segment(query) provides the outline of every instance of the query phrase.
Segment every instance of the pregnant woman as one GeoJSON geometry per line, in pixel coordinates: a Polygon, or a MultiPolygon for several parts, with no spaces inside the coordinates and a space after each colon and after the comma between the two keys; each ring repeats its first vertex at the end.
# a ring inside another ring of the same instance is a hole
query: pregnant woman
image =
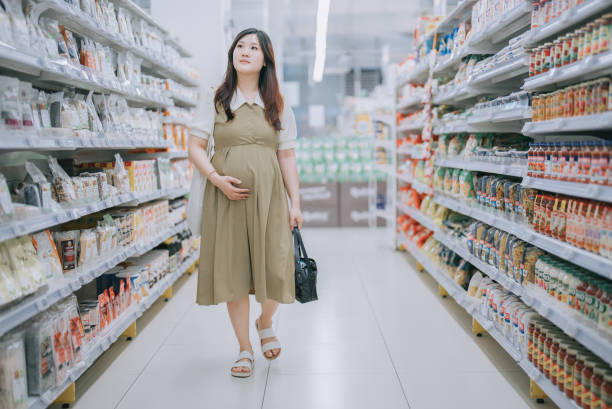
{"type": "Polygon", "coordinates": [[[231,369],[231,375],[238,377],[249,377],[254,369],[254,358],[249,336],[249,293],[254,293],[263,310],[255,323],[264,356],[269,360],[276,359],[281,351],[281,346],[272,328],[272,317],[279,303],[292,303],[295,299],[294,260],[291,228],[296,225],[301,229],[303,220],[300,207],[299,186],[295,154],[296,126],[293,113],[280,94],[272,45],[267,33],[256,29],[247,29],[237,35],[228,51],[228,63],[224,81],[216,91],[209,96],[209,105],[197,128],[192,129],[189,140],[189,157],[199,172],[208,179],[204,197],[202,223],[202,238],[197,293],[197,303],[201,305],[214,305],[226,301],[229,315],[241,350],[231,369]],[[214,155],[210,161],[205,150],[211,136],[214,141],[214,155]]]}

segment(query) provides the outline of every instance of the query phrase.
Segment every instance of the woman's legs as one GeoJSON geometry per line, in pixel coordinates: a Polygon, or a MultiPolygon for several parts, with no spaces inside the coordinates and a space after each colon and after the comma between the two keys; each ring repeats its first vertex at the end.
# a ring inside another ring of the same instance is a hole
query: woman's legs
{"type": "MultiPolygon", "coordinates": [[[[274,314],[278,307],[279,303],[273,300],[269,299],[265,303],[261,303],[262,312],[258,320],[258,326],[260,330],[266,329],[272,327],[272,318],[274,314]]],[[[266,352],[265,354],[268,358],[272,358],[280,353],[280,349],[275,348],[271,350],[266,352]]],[[[262,344],[273,341],[277,340],[276,336],[269,338],[265,338],[261,340],[262,344]]]]}
{"type": "MultiPolygon", "coordinates": [[[[240,351],[246,350],[253,353],[252,347],[250,342],[249,333],[249,317],[250,307],[248,294],[246,296],[235,301],[227,303],[228,312],[235,334],[240,346],[240,351]]],[[[248,368],[242,367],[234,367],[231,371],[238,372],[249,372],[248,368]]],[[[239,360],[244,362],[245,359],[239,360]]]]}

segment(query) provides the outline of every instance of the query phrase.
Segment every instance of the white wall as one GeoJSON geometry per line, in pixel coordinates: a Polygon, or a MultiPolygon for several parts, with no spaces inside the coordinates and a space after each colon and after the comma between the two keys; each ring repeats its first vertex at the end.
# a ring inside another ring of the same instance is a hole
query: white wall
{"type": "Polygon", "coordinates": [[[175,37],[179,38],[181,44],[193,54],[191,62],[200,73],[201,83],[200,89],[204,90],[210,86],[218,86],[222,80],[227,61],[226,54],[226,46],[224,36],[224,2],[220,0],[151,0],[151,15],[175,37]]]}

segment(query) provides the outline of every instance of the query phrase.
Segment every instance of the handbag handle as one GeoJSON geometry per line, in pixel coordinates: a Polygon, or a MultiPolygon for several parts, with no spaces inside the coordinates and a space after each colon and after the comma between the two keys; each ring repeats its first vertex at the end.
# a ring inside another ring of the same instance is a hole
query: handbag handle
{"type": "Polygon", "coordinates": [[[301,235],[300,231],[297,226],[293,228],[294,247],[294,251],[296,259],[300,258],[300,253],[303,254],[304,258],[308,258],[304,244],[301,235]]]}

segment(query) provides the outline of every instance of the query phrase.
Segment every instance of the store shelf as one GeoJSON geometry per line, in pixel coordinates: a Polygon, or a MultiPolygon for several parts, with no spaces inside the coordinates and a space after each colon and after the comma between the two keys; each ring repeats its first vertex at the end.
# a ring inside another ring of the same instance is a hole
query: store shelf
{"type": "Polygon", "coordinates": [[[433,195],[433,188],[415,179],[412,182],[412,188],[418,192],[423,194],[432,195],[433,195]]]}
{"type": "Polygon", "coordinates": [[[408,113],[418,111],[423,105],[423,101],[424,95],[416,95],[397,105],[396,110],[397,112],[408,113]]]}
{"type": "Polygon", "coordinates": [[[54,212],[22,220],[6,223],[0,226],[0,242],[39,231],[91,214],[118,206],[127,205],[134,205],[166,197],[175,198],[186,194],[190,191],[186,188],[179,189],[164,189],[150,193],[140,194],[130,193],[110,198],[105,200],[64,209],[54,212]]]}
{"type": "Polygon", "coordinates": [[[131,0],[113,0],[115,4],[127,9],[133,13],[138,17],[144,20],[149,24],[157,28],[167,35],[169,34],[167,30],[148,13],[135,3],[131,0]]]}
{"type": "Polygon", "coordinates": [[[0,66],[29,75],[37,76],[36,83],[58,83],[75,87],[83,90],[104,93],[112,92],[124,96],[129,103],[134,106],[141,106],[153,108],[164,108],[173,105],[172,99],[151,93],[134,87],[120,84],[116,78],[104,78],[99,76],[85,67],[66,64],[63,60],[55,62],[42,57],[34,56],[12,47],[0,44],[0,66]]]}
{"type": "Polygon", "coordinates": [[[398,149],[397,153],[401,155],[405,155],[410,156],[414,159],[418,159],[421,160],[430,158],[430,153],[428,150],[429,143],[416,144],[418,145],[410,144],[404,144],[398,149]]]}
{"type": "MultiPolygon", "coordinates": [[[[70,30],[105,45],[111,46],[119,51],[128,51],[143,59],[143,66],[150,69],[156,74],[162,77],[170,78],[189,86],[196,86],[199,84],[186,73],[180,71],[167,63],[167,59],[160,55],[154,55],[134,44],[130,44],[120,35],[99,24],[79,8],[71,6],[66,2],[50,0],[46,0],[35,5],[34,18],[38,19],[38,16],[43,15],[53,18],[70,30]]],[[[130,8],[139,9],[133,3],[126,1],[125,4],[133,4],[125,7],[130,8]]]]}
{"type": "Polygon", "coordinates": [[[139,303],[131,306],[128,311],[124,311],[118,319],[110,327],[106,329],[104,334],[98,336],[95,343],[87,350],[83,357],[83,361],[78,365],[71,369],[65,382],[56,386],[40,397],[30,397],[27,403],[27,409],[42,409],[46,408],[54,402],[69,385],[77,380],[113,343],[117,341],[123,332],[149,309],[157,299],[185,273],[188,268],[196,262],[199,257],[199,251],[196,251],[187,257],[175,271],[166,275],[152,290],[150,294],[139,303]]]}
{"type": "Polygon", "coordinates": [[[433,220],[419,210],[405,204],[398,200],[397,205],[398,209],[405,214],[408,215],[425,227],[435,233],[439,229],[433,220]]]}
{"type": "Polygon", "coordinates": [[[456,86],[437,92],[433,99],[433,103],[437,105],[457,105],[464,106],[471,105],[478,96],[487,94],[490,92],[473,87],[468,84],[465,84],[456,86]]]}
{"type": "Polygon", "coordinates": [[[198,101],[178,95],[171,94],[171,98],[174,102],[175,105],[187,108],[193,108],[197,106],[198,105],[198,101]]]}
{"type": "Polygon", "coordinates": [[[528,187],[561,194],[612,203],[612,186],[604,186],[593,184],[570,182],[530,177],[527,176],[523,178],[522,186],[528,187]]]}
{"type": "Polygon", "coordinates": [[[568,118],[562,118],[544,121],[532,122],[525,123],[521,133],[529,136],[534,135],[559,134],[565,133],[588,132],[608,131],[612,129],[612,111],[599,114],[568,118]]]}
{"type": "MultiPolygon", "coordinates": [[[[466,246],[439,229],[435,234],[435,238],[489,277],[501,284],[504,288],[518,296],[521,296],[523,292],[523,287],[518,283],[513,280],[502,273],[495,267],[479,259],[469,252],[466,246]]],[[[448,207],[443,204],[441,205],[448,207]]]]}
{"type": "Polygon", "coordinates": [[[387,174],[388,176],[395,177],[395,174],[392,166],[390,165],[375,164],[374,167],[375,170],[379,172],[387,174]]]}
{"type": "Polygon", "coordinates": [[[405,120],[404,123],[400,124],[397,128],[398,133],[399,132],[418,132],[418,133],[422,132],[422,131],[424,127],[424,123],[423,121],[419,121],[417,122],[409,120],[405,120]]]}
{"type": "Polygon", "coordinates": [[[529,69],[529,62],[527,56],[503,63],[486,72],[473,77],[468,84],[473,85],[480,85],[485,84],[487,85],[511,81],[515,81],[517,90],[522,85],[523,79],[528,73],[529,69]]]}
{"type": "Polygon", "coordinates": [[[494,324],[494,322],[483,316],[479,310],[478,303],[474,303],[468,296],[466,292],[453,281],[420,250],[411,242],[405,238],[400,240],[407,250],[423,267],[451,296],[458,304],[484,328],[488,333],[518,364],[525,372],[547,395],[560,409],[580,409],[573,401],[569,399],[540,372],[530,363],[520,350],[507,339],[494,324]]]}
{"type": "Polygon", "coordinates": [[[525,121],[531,119],[531,108],[514,108],[516,109],[502,110],[498,110],[493,112],[483,113],[476,111],[474,111],[472,116],[468,118],[468,125],[470,130],[486,132],[520,132],[523,128],[525,121]]]}
{"type": "Polygon", "coordinates": [[[400,87],[406,84],[421,84],[425,83],[428,77],[429,73],[430,65],[429,58],[430,57],[426,56],[417,64],[411,73],[404,78],[400,79],[398,87],[400,87]]]}
{"type": "Polygon", "coordinates": [[[500,17],[489,23],[485,29],[471,36],[467,41],[465,45],[466,49],[464,52],[468,54],[493,54],[499,51],[507,45],[509,39],[517,35],[530,25],[532,6],[531,2],[525,1],[523,3],[511,10],[502,14],[500,17]]]}
{"type": "Polygon", "coordinates": [[[460,51],[462,50],[457,50],[456,52],[450,55],[444,57],[440,57],[433,69],[433,73],[439,76],[456,72],[462,60],[466,56],[460,51]]]}
{"type": "Polygon", "coordinates": [[[573,246],[569,244],[538,233],[532,230],[530,226],[520,222],[511,220],[492,210],[468,205],[463,203],[457,199],[451,198],[437,193],[434,199],[437,203],[457,212],[461,213],[510,233],[523,240],[556,256],[571,262],[600,275],[608,279],[612,279],[612,260],[607,259],[599,255],[573,246]]]}
{"type": "Polygon", "coordinates": [[[564,66],[551,69],[547,72],[527,78],[524,83],[523,89],[530,92],[555,90],[564,85],[573,84],[601,77],[612,74],[612,50],[602,54],[589,56],[578,62],[564,66]]]}
{"type": "Polygon", "coordinates": [[[603,12],[612,8],[612,3],[608,0],[589,0],[564,12],[561,16],[540,27],[530,30],[525,41],[525,46],[529,48],[533,48],[551,37],[560,35],[573,28],[576,24],[599,17],[603,12]]]}
{"type": "Polygon", "coordinates": [[[450,121],[446,122],[438,121],[435,123],[433,128],[434,134],[440,135],[443,134],[464,133],[471,132],[466,119],[457,119],[450,121]]]}
{"type": "Polygon", "coordinates": [[[83,286],[130,257],[141,255],[149,251],[169,238],[187,228],[186,221],[169,228],[146,243],[136,243],[129,247],[121,249],[113,256],[106,259],[100,260],[93,265],[81,269],[71,277],[66,277],[54,280],[47,288],[29,296],[7,309],[0,312],[0,336],[23,323],[83,286]]]}
{"type": "Polygon", "coordinates": [[[523,301],[566,333],[612,366],[612,339],[609,335],[605,335],[593,326],[591,322],[575,312],[567,309],[566,305],[550,297],[539,293],[533,288],[524,288],[523,301]]]}
{"type": "Polygon", "coordinates": [[[446,167],[498,174],[518,177],[522,177],[526,170],[526,164],[510,163],[502,163],[490,161],[481,161],[471,157],[464,158],[462,157],[448,157],[444,158],[437,155],[435,162],[436,166],[446,167]]]}
{"type": "Polygon", "coordinates": [[[171,145],[169,140],[158,139],[152,140],[141,140],[133,138],[116,138],[101,134],[96,135],[93,137],[81,137],[73,136],[72,131],[68,131],[69,135],[59,136],[53,134],[53,130],[49,130],[50,134],[45,134],[47,130],[41,130],[41,134],[35,134],[28,131],[0,132],[0,150],[20,150],[43,151],[88,149],[104,150],[105,149],[135,149],[158,148],[169,148],[171,145]]]}
{"type": "Polygon", "coordinates": [[[471,9],[476,0],[464,0],[457,2],[457,4],[437,26],[434,32],[443,33],[448,33],[463,20],[467,18],[471,17],[471,9]]]}
{"type": "Polygon", "coordinates": [[[398,172],[396,176],[396,179],[401,182],[406,183],[411,183],[413,182],[413,178],[411,176],[403,174],[398,172]]]}
{"type": "Polygon", "coordinates": [[[562,392],[548,379],[531,363],[525,358],[518,362],[519,365],[527,374],[542,390],[548,397],[551,400],[561,409],[582,409],[577,406],[573,400],[568,399],[564,393],[562,392]]]}

